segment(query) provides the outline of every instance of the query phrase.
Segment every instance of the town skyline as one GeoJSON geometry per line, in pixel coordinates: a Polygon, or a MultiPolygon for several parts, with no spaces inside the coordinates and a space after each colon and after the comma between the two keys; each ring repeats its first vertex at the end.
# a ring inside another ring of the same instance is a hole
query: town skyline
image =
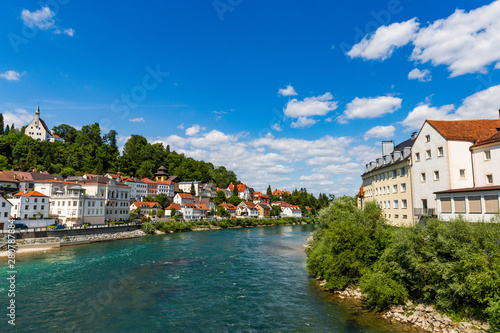
{"type": "Polygon", "coordinates": [[[307,188],[310,192],[354,195],[358,190],[365,164],[380,156],[382,140],[406,141],[428,119],[497,119],[500,105],[500,54],[494,41],[500,30],[500,24],[494,21],[500,11],[500,1],[421,3],[401,0],[374,5],[365,1],[360,4],[318,4],[314,6],[253,3],[241,2],[235,6],[222,1],[198,5],[195,11],[190,4],[150,4],[140,8],[117,8],[109,4],[99,4],[100,14],[93,13],[92,6],[67,2],[47,7],[32,1],[21,5],[1,4],[3,38],[0,73],[0,107],[7,125],[14,123],[17,129],[29,124],[39,101],[42,116],[50,128],[65,123],[77,127],[98,122],[104,130],[118,130],[120,147],[132,133],[142,135],[152,142],[160,142],[185,155],[232,169],[243,183],[263,191],[269,186],[282,189],[307,188]],[[455,40],[449,47],[441,47],[440,38],[455,40]],[[489,49],[478,54],[478,46],[488,40],[489,49]],[[117,19],[113,16],[137,18],[134,22],[117,19]],[[456,25],[466,25],[467,29],[457,30],[456,25]]]}

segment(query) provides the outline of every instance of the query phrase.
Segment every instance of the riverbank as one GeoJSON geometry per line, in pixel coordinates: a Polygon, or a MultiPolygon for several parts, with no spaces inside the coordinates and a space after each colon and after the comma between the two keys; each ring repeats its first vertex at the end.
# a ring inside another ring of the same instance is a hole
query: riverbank
{"type": "MultiPolygon", "coordinates": [[[[141,237],[147,234],[140,229],[132,231],[117,232],[111,233],[103,233],[83,235],[73,236],[54,237],[36,238],[32,238],[16,240],[16,254],[23,254],[41,252],[47,252],[55,250],[61,247],[88,244],[107,241],[113,241],[141,237]]],[[[0,252],[0,257],[8,257],[8,250],[4,250],[0,252]]]]}
{"type": "MultiPolygon", "coordinates": [[[[392,323],[401,324],[406,324],[409,329],[408,331],[412,330],[430,332],[459,333],[471,333],[475,332],[480,333],[490,332],[490,324],[475,320],[455,322],[445,314],[440,313],[432,306],[410,301],[407,301],[405,305],[391,305],[388,310],[380,312],[382,317],[392,323]]],[[[317,278],[320,287],[324,290],[334,294],[341,299],[351,299],[359,301],[361,307],[365,306],[364,302],[366,297],[359,289],[354,289],[349,287],[342,290],[332,290],[324,287],[327,283],[325,279],[317,278]]]]}

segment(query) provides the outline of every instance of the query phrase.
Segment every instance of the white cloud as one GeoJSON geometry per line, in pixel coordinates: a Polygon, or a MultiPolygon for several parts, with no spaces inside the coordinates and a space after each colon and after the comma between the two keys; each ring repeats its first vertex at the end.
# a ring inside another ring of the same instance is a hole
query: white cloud
{"type": "Polygon", "coordinates": [[[342,164],[336,165],[328,165],[324,167],[320,168],[316,168],[312,169],[313,172],[330,174],[331,175],[337,175],[356,174],[360,175],[362,172],[362,168],[360,164],[351,162],[351,163],[342,164]]]}
{"type": "Polygon", "coordinates": [[[11,126],[11,124],[15,124],[15,128],[19,129],[24,126],[28,125],[33,119],[34,118],[34,114],[28,112],[27,110],[23,109],[15,109],[17,110],[3,112],[4,122],[5,126],[7,125],[11,126]]]}
{"type": "Polygon", "coordinates": [[[15,71],[11,70],[1,73],[0,76],[10,81],[19,81],[21,77],[24,73],[19,73],[15,71]]]}
{"type": "Polygon", "coordinates": [[[284,110],[285,115],[289,117],[296,118],[303,116],[324,116],[329,112],[334,110],[338,107],[338,103],[335,101],[333,101],[332,93],[328,92],[323,95],[319,96],[306,98],[302,101],[298,101],[297,99],[293,99],[288,102],[284,110]]]}
{"type": "Polygon", "coordinates": [[[21,13],[21,17],[25,25],[31,28],[35,27],[41,30],[47,30],[50,28],[54,27],[55,23],[54,19],[55,13],[48,7],[42,7],[42,8],[31,13],[29,10],[23,9],[21,13]]]}
{"type": "Polygon", "coordinates": [[[306,164],[311,165],[324,165],[331,164],[346,163],[351,161],[351,158],[345,155],[339,155],[335,156],[317,156],[310,159],[306,160],[306,164]]]}
{"type": "Polygon", "coordinates": [[[280,88],[278,92],[279,95],[284,96],[294,96],[298,95],[293,86],[289,85],[285,88],[280,88]]]}
{"type": "Polygon", "coordinates": [[[413,109],[401,123],[409,129],[420,129],[423,123],[426,119],[435,120],[455,120],[478,119],[498,119],[498,110],[500,103],[500,84],[476,93],[464,99],[460,107],[454,113],[455,106],[450,104],[439,107],[432,107],[427,104],[420,105],[413,109]]]}
{"type": "Polygon", "coordinates": [[[191,127],[186,129],[185,134],[189,136],[192,136],[198,134],[200,132],[201,128],[199,125],[194,125],[191,127]]]}
{"type": "Polygon", "coordinates": [[[142,117],[138,118],[129,119],[130,122],[145,122],[144,118],[142,117]]]}
{"type": "Polygon", "coordinates": [[[370,138],[390,138],[394,136],[395,131],[395,127],[391,125],[389,126],[376,126],[370,129],[366,132],[364,136],[364,140],[368,140],[370,138]]]}
{"type": "Polygon", "coordinates": [[[399,109],[401,106],[402,99],[400,98],[388,96],[381,96],[373,98],[360,98],[356,97],[352,102],[348,103],[345,112],[340,116],[336,118],[339,123],[347,123],[347,119],[366,118],[374,118],[379,117],[387,113],[392,113],[399,109]]]}
{"type": "Polygon", "coordinates": [[[282,129],[279,122],[278,122],[274,124],[270,127],[274,130],[278,131],[282,131],[282,129]]]}
{"type": "Polygon", "coordinates": [[[361,57],[365,59],[385,59],[391,55],[394,48],[399,47],[411,42],[414,47],[410,59],[422,63],[430,62],[434,66],[445,65],[451,73],[451,77],[457,76],[469,73],[488,73],[488,66],[495,64],[496,69],[500,60],[500,19],[500,0],[496,0],[491,3],[467,12],[463,10],[458,9],[448,17],[434,21],[425,27],[419,27],[415,19],[401,23],[395,23],[389,26],[381,26],[372,36],[367,36],[359,43],[355,45],[347,54],[352,57],[361,57]]]}
{"type": "Polygon", "coordinates": [[[426,82],[431,81],[432,78],[428,69],[420,70],[416,68],[411,71],[410,71],[408,75],[408,79],[416,79],[420,81],[421,82],[426,82]]]}
{"type": "Polygon", "coordinates": [[[183,130],[185,129],[183,128],[185,128],[183,123],[179,125],[178,124],[177,128],[183,130]]]}
{"type": "Polygon", "coordinates": [[[377,29],[371,36],[367,36],[359,43],[353,46],[351,50],[347,53],[351,58],[360,57],[366,60],[371,59],[379,59],[384,60],[392,55],[393,51],[397,48],[408,44],[412,39],[419,25],[415,18],[408,21],[400,23],[394,23],[388,26],[383,26],[377,29]]]}
{"type": "Polygon", "coordinates": [[[65,29],[61,31],[62,30],[57,29],[53,32],[56,34],[65,34],[71,37],[75,36],[74,35],[74,31],[75,32],[72,28],[67,28],[69,29],[65,29]]]}
{"type": "Polygon", "coordinates": [[[62,29],[58,28],[55,24],[55,19],[54,21],[55,14],[47,5],[38,10],[32,12],[24,8],[21,13],[21,17],[25,25],[31,28],[37,28],[44,31],[51,30],[55,34],[65,34],[73,38],[75,32],[72,28],[62,29]]]}
{"type": "Polygon", "coordinates": [[[418,106],[409,112],[408,116],[402,121],[402,125],[403,125],[410,129],[420,129],[426,119],[437,120],[450,120],[453,118],[450,114],[454,109],[454,105],[447,105],[440,107],[432,107],[426,104],[423,104],[418,106]]]}
{"type": "Polygon", "coordinates": [[[291,123],[291,127],[294,128],[296,128],[309,127],[313,125],[318,121],[312,118],[302,116],[298,118],[297,121],[291,123]]]}
{"type": "Polygon", "coordinates": [[[500,69],[500,62],[498,63],[495,64],[495,69],[500,69]]]}

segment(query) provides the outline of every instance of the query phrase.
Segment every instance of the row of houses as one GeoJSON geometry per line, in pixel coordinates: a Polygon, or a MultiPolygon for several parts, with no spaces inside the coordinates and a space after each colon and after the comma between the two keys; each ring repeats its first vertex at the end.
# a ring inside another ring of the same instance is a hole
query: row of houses
{"type": "Polygon", "coordinates": [[[358,194],[358,203],[362,207],[365,201],[374,201],[379,204],[388,220],[395,225],[410,225],[423,218],[438,217],[444,220],[449,220],[460,215],[471,221],[489,220],[499,212],[500,178],[500,119],[482,119],[478,120],[460,120],[448,121],[426,120],[418,133],[413,133],[410,139],[395,146],[393,141],[382,142],[382,156],[366,165],[366,169],[362,176],[363,183],[358,194]]]}

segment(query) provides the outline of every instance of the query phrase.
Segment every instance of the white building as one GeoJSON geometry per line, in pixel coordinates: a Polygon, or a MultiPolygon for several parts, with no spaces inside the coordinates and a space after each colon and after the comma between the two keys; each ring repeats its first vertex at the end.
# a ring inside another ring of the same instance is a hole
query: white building
{"type": "Polygon", "coordinates": [[[14,194],[12,199],[8,200],[11,202],[12,206],[11,214],[13,218],[21,219],[25,220],[31,218],[45,218],[49,217],[49,197],[39,192],[35,191],[21,191],[14,194]]]}
{"type": "Polygon", "coordinates": [[[142,216],[151,217],[158,216],[158,211],[163,208],[162,207],[161,205],[156,202],[133,202],[130,206],[130,211],[133,211],[139,208],[142,216]]]}
{"type": "MultiPolygon", "coordinates": [[[[445,191],[475,188],[482,181],[475,179],[473,160],[471,149],[476,142],[486,139],[497,133],[500,126],[500,120],[484,119],[478,120],[442,121],[427,120],[423,125],[412,148],[412,162],[414,209],[416,217],[434,216],[438,214],[435,193],[445,191]]],[[[461,203],[459,203],[460,212],[462,210],[461,203]]],[[[444,208],[448,208],[446,202],[444,208]]]]}
{"type": "Polygon", "coordinates": [[[174,197],[175,195],[175,186],[173,182],[171,181],[156,181],[156,182],[158,185],[157,190],[157,194],[165,194],[169,197],[174,197]]]}
{"type": "Polygon", "coordinates": [[[86,190],[87,195],[105,198],[105,221],[128,221],[130,217],[130,195],[131,189],[127,184],[116,182],[112,179],[109,179],[104,177],[98,176],[79,184],[86,190]]]}
{"type": "Polygon", "coordinates": [[[173,202],[176,204],[184,205],[185,204],[193,204],[195,203],[195,199],[194,198],[191,194],[187,193],[177,193],[174,197],[173,202]]]}
{"type": "Polygon", "coordinates": [[[27,126],[25,130],[25,135],[29,136],[35,140],[40,141],[61,142],[65,141],[58,136],[53,135],[45,123],[40,117],[40,111],[38,105],[35,114],[35,118],[27,126]]]}
{"type": "Polygon", "coordinates": [[[140,180],[140,179],[128,177],[122,177],[122,182],[129,186],[131,190],[130,195],[131,199],[134,200],[139,201],[144,198],[148,196],[148,185],[140,180]]]}
{"type": "Polygon", "coordinates": [[[2,196],[0,196],[0,230],[9,228],[8,227],[8,222],[10,218],[12,205],[9,201],[2,196]]]}
{"type": "MultiPolygon", "coordinates": [[[[472,171],[469,175],[469,181],[474,185],[471,187],[445,190],[436,192],[437,208],[438,215],[443,219],[447,220],[461,215],[467,219],[473,221],[483,220],[488,221],[499,212],[500,178],[500,131],[485,139],[479,140],[469,148],[468,153],[472,161],[472,171]]],[[[459,171],[459,176],[467,178],[468,173],[463,169],[459,171]]]]}
{"type": "Polygon", "coordinates": [[[299,206],[290,205],[290,206],[283,207],[282,210],[281,216],[288,217],[302,217],[302,212],[299,206]]]}
{"type": "Polygon", "coordinates": [[[181,191],[185,193],[190,193],[191,191],[192,186],[194,186],[195,194],[195,196],[199,196],[201,192],[201,185],[202,185],[201,181],[185,181],[179,183],[179,191],[181,191]]]}

